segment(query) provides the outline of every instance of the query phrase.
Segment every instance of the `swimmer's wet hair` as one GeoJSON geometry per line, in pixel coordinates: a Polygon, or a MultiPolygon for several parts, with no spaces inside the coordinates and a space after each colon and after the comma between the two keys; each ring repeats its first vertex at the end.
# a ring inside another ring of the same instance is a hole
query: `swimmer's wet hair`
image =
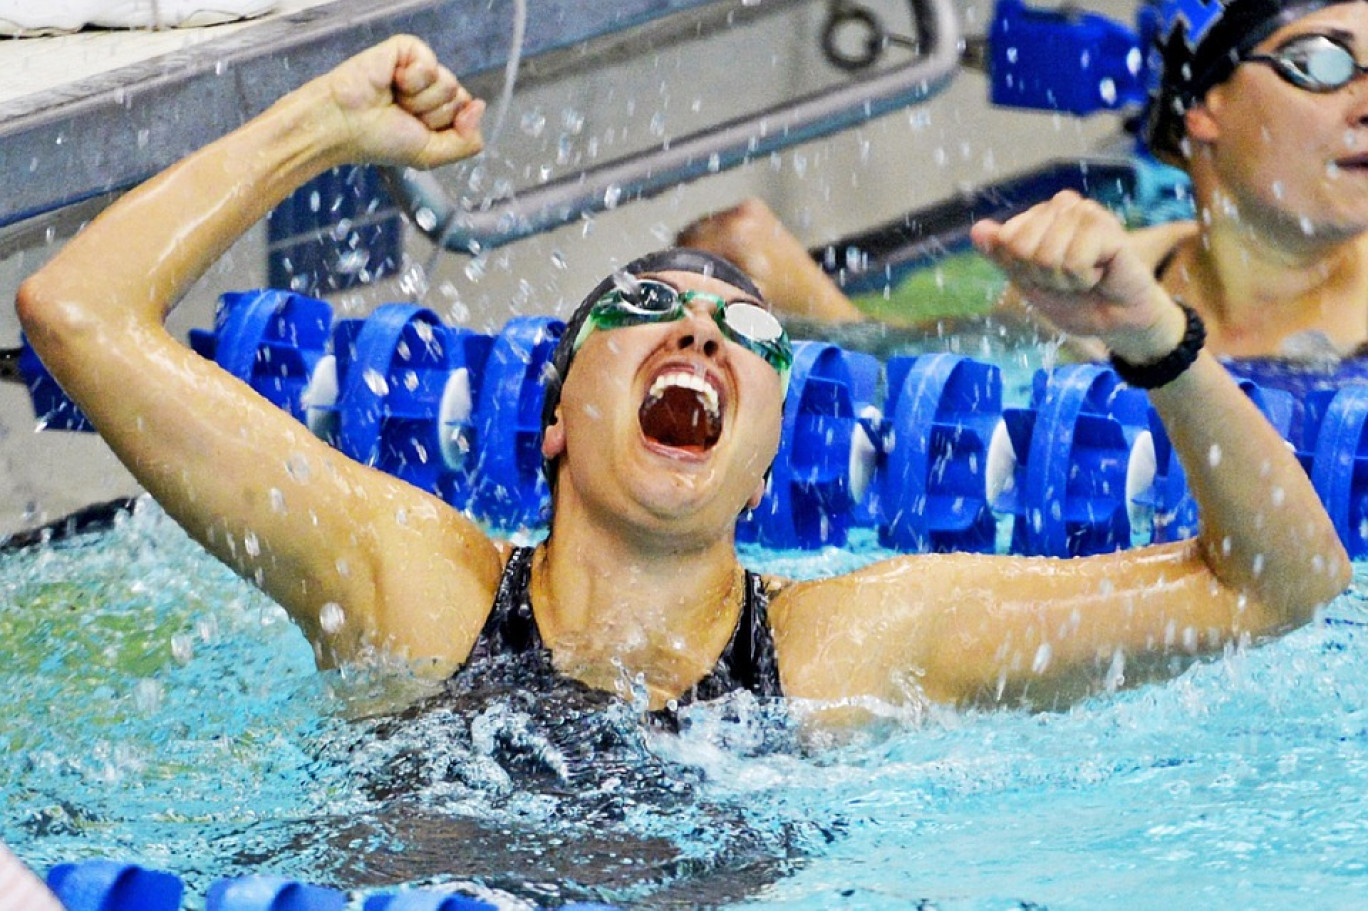
{"type": "Polygon", "coordinates": [[[1161,0],[1156,6],[1157,25],[1150,66],[1161,75],[1152,89],[1145,117],[1144,132],[1147,145],[1155,155],[1177,165],[1184,161],[1185,113],[1201,101],[1209,90],[1230,78],[1243,55],[1280,28],[1312,12],[1350,0],[1161,0]]]}
{"type": "MultiPolygon", "coordinates": [[[[542,432],[555,421],[563,387],[574,357],[574,343],[593,305],[614,287],[628,285],[633,277],[671,271],[692,273],[718,279],[741,289],[758,300],[764,299],[751,278],[730,262],[706,251],[689,248],[671,248],[642,255],[606,277],[583,299],[569,319],[548,364],[543,381],[545,390],[541,421],[542,432]]],[[[543,472],[553,493],[556,485],[557,463],[543,459],[543,472]]]]}

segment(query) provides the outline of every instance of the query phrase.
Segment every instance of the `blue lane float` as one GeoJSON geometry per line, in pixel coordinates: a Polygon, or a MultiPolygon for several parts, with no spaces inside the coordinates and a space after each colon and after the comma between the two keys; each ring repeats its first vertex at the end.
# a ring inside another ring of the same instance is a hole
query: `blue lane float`
{"type": "Polygon", "coordinates": [[[49,871],[47,878],[48,887],[68,911],[179,911],[185,889],[182,881],[173,875],[111,860],[89,860],[80,862],[58,864],[49,871]]]}
{"type": "Polygon", "coordinates": [[[260,394],[298,419],[304,420],[303,393],[328,346],[333,314],[331,306],[325,302],[287,291],[267,290],[224,294],[217,309],[213,331],[192,330],[189,338],[191,347],[249,385],[260,394]]]}
{"type": "Polygon", "coordinates": [[[474,412],[476,454],[471,466],[472,483],[466,508],[479,520],[498,528],[513,529],[535,526],[544,519],[550,493],[543,475],[540,444],[542,407],[544,399],[543,375],[565,326],[561,321],[544,317],[516,317],[508,322],[494,341],[485,364],[474,412]]]}
{"type": "Polygon", "coordinates": [[[445,326],[433,311],[409,305],[390,304],[379,308],[367,319],[340,321],[333,335],[333,361],[314,374],[308,390],[309,423],[314,432],[351,457],[435,493],[452,503],[464,504],[469,494],[469,466],[466,462],[472,433],[473,383],[487,355],[489,338],[468,331],[445,326]]]}
{"type": "MultiPolygon", "coordinates": [[[[1153,450],[1154,478],[1148,491],[1137,496],[1136,503],[1150,510],[1154,542],[1169,542],[1193,537],[1198,531],[1198,512],[1196,502],[1187,487],[1185,471],[1174,452],[1166,430],[1151,408],[1148,419],[1153,450]]],[[[1303,434],[1293,426],[1296,402],[1292,393],[1285,389],[1260,386],[1252,380],[1237,377],[1238,384],[1270,423],[1297,452],[1304,467],[1309,470],[1309,457],[1304,450],[1303,434]]]]}
{"type": "Polygon", "coordinates": [[[996,548],[997,524],[990,501],[989,450],[1002,410],[1002,376],[998,367],[957,355],[936,354],[923,356],[891,358],[887,366],[888,418],[880,427],[873,513],[877,516],[880,541],[885,547],[912,552],[991,552],[996,548]]]}
{"type": "MultiPolygon", "coordinates": [[[[129,863],[98,859],[56,865],[48,872],[47,885],[68,911],[180,911],[186,888],[178,876],[129,863]]],[[[249,875],[218,880],[211,884],[204,897],[204,911],[344,911],[352,904],[352,896],[343,891],[278,876],[249,875]]],[[[448,890],[420,888],[374,894],[365,898],[361,911],[497,911],[494,904],[448,890]]],[[[561,911],[620,911],[616,907],[597,903],[574,903],[561,906],[561,911]]]]}
{"type": "Polygon", "coordinates": [[[875,445],[860,417],[860,411],[870,404],[860,399],[869,392],[866,366],[835,345],[801,340],[794,345],[794,363],[783,415],[780,449],[767,480],[766,494],[760,504],[738,522],[738,539],[768,547],[813,549],[825,546],[844,546],[854,515],[854,504],[863,500],[874,470],[875,445]]]}
{"type": "MultiPolygon", "coordinates": [[[[818,342],[798,342],[780,448],[761,503],[738,522],[738,538],[777,550],[843,546],[853,527],[875,528],[883,546],[906,552],[1006,550],[1018,554],[1065,557],[1123,549],[1140,540],[1175,541],[1196,533],[1196,514],[1181,466],[1144,393],[1127,387],[1107,366],[1084,363],[1036,373],[1028,406],[1003,408],[1001,371],[993,365],[946,353],[893,358],[884,366],[869,355],[818,342]]],[[[260,291],[225,295],[212,332],[192,333],[192,345],[347,454],[430,491],[499,532],[537,529],[544,521],[550,497],[541,473],[540,428],[544,370],[564,326],[556,318],[517,317],[492,336],[444,325],[432,311],[408,305],[386,304],[365,319],[333,320],[330,305],[289,292],[260,291]]],[[[1299,455],[1354,559],[1368,554],[1368,359],[1356,359],[1332,369],[1273,361],[1241,361],[1228,364],[1242,387],[1299,455]]],[[[28,351],[20,360],[41,427],[86,430],[89,425],[28,351]]]]}
{"type": "Polygon", "coordinates": [[[1059,111],[1079,115],[1143,105],[1148,97],[1142,40],[1137,31],[1118,21],[1071,6],[1058,10],[1029,7],[1018,0],[998,0],[994,7],[988,42],[988,71],[991,102],[998,105],[1059,111]]]}
{"type": "Polygon", "coordinates": [[[1122,549],[1131,545],[1130,502],[1149,485],[1152,475],[1140,453],[1148,444],[1146,426],[1148,403],[1144,392],[1125,386],[1111,369],[1094,364],[1075,364],[1035,376],[1030,409],[1006,409],[1003,418],[1014,464],[995,506],[1013,517],[1011,550],[1018,554],[1046,556],[1083,556],[1122,549]]]}
{"type": "Polygon", "coordinates": [[[1311,476],[1314,487],[1324,502],[1341,539],[1352,557],[1368,553],[1368,445],[1368,385],[1347,386],[1328,396],[1324,394],[1317,397],[1324,402],[1311,463],[1311,476]]]}
{"type": "Polygon", "coordinates": [[[346,894],[337,890],[295,881],[283,877],[253,875],[217,881],[207,891],[205,903],[205,911],[344,911],[349,900],[346,894]]]}

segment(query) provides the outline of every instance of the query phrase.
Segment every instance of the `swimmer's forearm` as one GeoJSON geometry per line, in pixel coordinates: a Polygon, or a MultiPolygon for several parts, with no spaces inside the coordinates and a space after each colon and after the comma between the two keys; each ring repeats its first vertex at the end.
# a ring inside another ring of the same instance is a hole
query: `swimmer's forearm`
{"type": "Polygon", "coordinates": [[[1255,635],[1272,633],[1309,621],[1315,610],[1342,592],[1350,582],[1351,568],[1348,557],[1308,477],[1286,444],[1213,357],[1205,353],[1179,378],[1149,394],[1185,467],[1188,483],[1200,507],[1200,541],[1204,560],[1222,582],[1267,610],[1266,628],[1244,630],[1255,635]]]}

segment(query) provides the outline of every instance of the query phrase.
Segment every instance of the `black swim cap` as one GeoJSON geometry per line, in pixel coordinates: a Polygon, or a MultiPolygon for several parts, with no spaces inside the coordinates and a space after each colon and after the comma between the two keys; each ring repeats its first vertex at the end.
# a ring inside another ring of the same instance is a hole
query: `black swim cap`
{"type": "MultiPolygon", "coordinates": [[[[630,285],[632,277],[669,271],[688,272],[718,279],[741,289],[758,300],[764,299],[751,278],[730,262],[706,251],[689,248],[671,248],[641,256],[606,277],[583,299],[569,319],[548,364],[544,378],[544,400],[541,419],[542,433],[554,421],[563,386],[574,356],[574,344],[593,305],[615,286],[630,285]]],[[[556,464],[543,459],[544,474],[553,492],[555,488],[556,464]]]]}
{"type": "Polygon", "coordinates": [[[1231,77],[1242,56],[1283,26],[1313,12],[1348,0],[1159,0],[1149,11],[1155,20],[1154,42],[1150,59],[1151,69],[1160,73],[1158,83],[1153,87],[1146,116],[1145,137],[1148,147],[1155,153],[1181,160],[1185,113],[1203,98],[1208,91],[1231,77]]]}

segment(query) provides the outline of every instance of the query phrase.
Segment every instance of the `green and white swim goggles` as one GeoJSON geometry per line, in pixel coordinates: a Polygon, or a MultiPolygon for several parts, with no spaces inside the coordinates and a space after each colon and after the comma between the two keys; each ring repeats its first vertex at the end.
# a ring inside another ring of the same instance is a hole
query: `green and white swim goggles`
{"type": "Polygon", "coordinates": [[[594,329],[614,329],[652,323],[668,323],[684,318],[689,304],[696,299],[714,304],[713,319],[725,337],[760,357],[779,373],[782,391],[786,393],[793,361],[792,345],[786,332],[776,317],[764,307],[749,301],[728,301],[716,295],[698,291],[681,291],[664,282],[651,279],[635,279],[629,286],[612,288],[593,304],[573,343],[572,351],[577,352],[594,329]]]}
{"type": "Polygon", "coordinates": [[[1290,39],[1269,54],[1249,54],[1242,56],[1241,61],[1268,64],[1281,79],[1297,88],[1316,93],[1331,93],[1343,88],[1359,76],[1368,72],[1368,67],[1359,65],[1351,48],[1339,37],[1323,34],[1304,34],[1290,39]]]}

